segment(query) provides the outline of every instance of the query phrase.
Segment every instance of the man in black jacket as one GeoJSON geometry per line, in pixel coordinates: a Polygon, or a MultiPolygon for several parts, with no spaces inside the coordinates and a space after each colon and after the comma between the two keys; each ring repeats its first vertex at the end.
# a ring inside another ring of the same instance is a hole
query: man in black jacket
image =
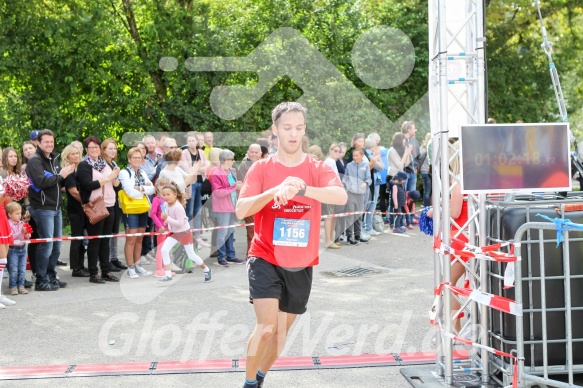
{"type": "MultiPolygon", "coordinates": [[[[29,212],[36,222],[39,238],[50,238],[62,236],[61,187],[66,177],[74,171],[74,165],[68,165],[61,169],[57,161],[58,154],[54,152],[54,135],[52,131],[46,129],[39,132],[38,137],[39,145],[36,152],[29,160],[26,168],[26,172],[31,181],[28,198],[30,202],[29,212]]],[[[38,243],[37,254],[37,262],[35,291],[50,291],[65,287],[67,283],[58,281],[56,274],[56,266],[60,255],[61,241],[38,243]]]]}

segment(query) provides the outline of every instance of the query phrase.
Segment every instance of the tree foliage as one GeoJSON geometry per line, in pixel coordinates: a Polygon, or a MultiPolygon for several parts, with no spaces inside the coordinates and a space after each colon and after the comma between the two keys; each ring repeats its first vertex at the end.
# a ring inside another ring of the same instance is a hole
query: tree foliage
{"type": "MultiPolygon", "coordinates": [[[[188,57],[245,57],[280,27],[292,27],[298,31],[392,121],[396,121],[427,92],[428,56],[427,3],[414,1],[285,0],[140,0],[41,0],[17,1],[1,0],[0,5],[0,43],[3,59],[0,63],[0,145],[19,145],[32,129],[49,128],[56,132],[58,147],[90,135],[120,138],[125,132],[210,130],[219,132],[242,131],[260,131],[270,126],[270,111],[279,101],[299,99],[303,91],[289,77],[283,77],[245,114],[234,120],[221,120],[210,107],[211,90],[218,85],[252,85],[258,81],[253,72],[190,72],[182,65],[188,57]],[[415,48],[415,65],[410,78],[392,89],[377,89],[367,85],[357,76],[351,61],[351,50],[362,32],[381,25],[399,28],[410,38],[415,48]],[[180,65],[176,71],[163,72],[158,65],[161,57],[176,57],[180,65]]],[[[489,88],[490,115],[502,122],[556,120],[557,111],[545,56],[539,46],[542,40],[535,10],[527,0],[503,1],[490,2],[487,9],[489,88]]],[[[581,5],[575,0],[553,0],[544,4],[543,11],[550,37],[555,45],[555,62],[559,68],[570,112],[581,119],[583,65],[579,64],[583,23],[581,5]]],[[[330,123],[326,139],[334,139],[338,124],[330,123]]]]}
{"type": "MultiPolygon", "coordinates": [[[[490,116],[495,118],[500,122],[514,122],[521,119],[525,122],[560,121],[559,109],[557,104],[550,74],[548,60],[541,46],[543,39],[536,6],[530,1],[525,0],[515,1],[490,1],[487,10],[488,19],[487,34],[487,48],[489,93],[488,97],[490,116]]],[[[541,2],[541,11],[547,32],[549,41],[553,44],[553,60],[558,69],[572,127],[577,135],[583,135],[583,129],[581,125],[583,96],[581,84],[583,69],[579,54],[583,48],[583,7],[580,1],[573,0],[550,0],[541,2]]]]}

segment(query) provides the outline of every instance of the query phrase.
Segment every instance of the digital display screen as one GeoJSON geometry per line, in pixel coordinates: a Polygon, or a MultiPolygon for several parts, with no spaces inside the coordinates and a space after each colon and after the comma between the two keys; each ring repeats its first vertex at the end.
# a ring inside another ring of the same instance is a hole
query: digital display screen
{"type": "Polygon", "coordinates": [[[536,124],[515,124],[473,125],[461,126],[460,135],[460,143],[462,191],[468,193],[486,193],[564,191],[571,191],[571,170],[569,140],[569,123],[536,124]]]}

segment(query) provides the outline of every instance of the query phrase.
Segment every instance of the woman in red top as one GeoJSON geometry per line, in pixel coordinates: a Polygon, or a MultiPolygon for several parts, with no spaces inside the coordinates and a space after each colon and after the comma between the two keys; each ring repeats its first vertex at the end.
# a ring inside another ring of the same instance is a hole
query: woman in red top
{"type": "MultiPolygon", "coordinates": [[[[468,220],[468,208],[466,196],[461,193],[461,186],[458,182],[450,189],[450,213],[449,215],[451,220],[450,239],[457,239],[467,243],[468,239],[464,233],[459,231],[461,227],[463,229],[468,220]]],[[[452,255],[451,274],[450,282],[454,287],[464,274],[466,267],[452,255]]],[[[460,172],[459,161],[459,153],[455,158],[451,159],[454,154],[459,150],[459,141],[450,146],[450,170],[454,176],[459,177],[460,172]]],[[[459,317],[455,317],[453,323],[455,330],[459,333],[461,327],[461,323],[459,317]]],[[[456,298],[452,298],[452,311],[459,311],[460,305],[456,298]]],[[[430,209],[427,213],[427,217],[432,217],[433,209],[430,209]]]]}
{"type": "MultiPolygon", "coordinates": [[[[7,263],[8,246],[14,243],[11,230],[4,206],[11,201],[10,197],[5,196],[4,185],[2,178],[0,178],[0,281],[2,280],[4,268],[6,267],[7,263]]],[[[0,291],[0,309],[4,309],[6,305],[14,305],[15,302],[1,294],[1,289],[0,291]]]]}

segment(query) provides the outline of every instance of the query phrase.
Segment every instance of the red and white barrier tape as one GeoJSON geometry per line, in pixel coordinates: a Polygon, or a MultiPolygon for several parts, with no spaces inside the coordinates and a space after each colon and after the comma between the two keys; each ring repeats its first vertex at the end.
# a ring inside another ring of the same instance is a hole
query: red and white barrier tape
{"type": "Polygon", "coordinates": [[[513,360],[513,371],[512,388],[518,388],[518,361],[524,359],[491,347],[480,344],[446,331],[438,324],[433,324],[441,331],[445,337],[451,338],[452,340],[457,341],[466,345],[485,350],[498,356],[506,357],[513,360]]]}
{"type": "MultiPolygon", "coordinates": [[[[141,233],[133,233],[129,234],[125,233],[117,234],[104,235],[88,236],[68,236],[49,238],[40,238],[28,240],[19,240],[15,241],[15,244],[20,243],[43,243],[47,242],[64,241],[81,240],[90,239],[109,238],[130,237],[151,236],[160,235],[168,235],[173,232],[143,232],[141,233]]],[[[213,230],[224,229],[254,225],[254,223],[242,223],[244,224],[239,224],[224,226],[218,226],[206,228],[202,228],[190,229],[190,232],[195,232],[209,230],[213,230]]]]}
{"type": "Polygon", "coordinates": [[[375,211],[371,212],[367,211],[359,211],[355,212],[352,212],[340,213],[328,215],[323,215],[322,217],[323,219],[330,218],[337,218],[349,216],[354,215],[376,214],[383,215],[408,215],[420,213],[420,211],[416,211],[413,213],[405,213],[387,212],[383,212],[375,211]]]}
{"type": "Polygon", "coordinates": [[[464,242],[463,240],[452,238],[450,246],[445,245],[439,237],[434,236],[434,251],[443,254],[448,254],[459,257],[480,259],[505,263],[510,263],[522,260],[519,256],[514,255],[514,245],[509,242],[498,243],[482,247],[475,246],[464,242]],[[511,253],[500,252],[496,250],[506,246],[510,246],[511,253]]]}
{"type": "MultiPolygon", "coordinates": [[[[68,236],[49,238],[39,238],[27,240],[15,240],[14,244],[27,243],[42,243],[60,241],[67,241],[91,239],[108,238],[133,237],[147,236],[166,235],[170,234],[170,232],[144,232],[140,233],[136,233],[128,234],[124,233],[120,234],[100,235],[90,236],[68,236]]],[[[412,214],[410,213],[400,213],[378,212],[366,212],[363,211],[359,212],[352,212],[321,216],[323,219],[328,218],[335,218],[344,217],[352,215],[373,214],[388,214],[399,215],[412,214]]],[[[190,229],[190,232],[208,231],[215,230],[250,226],[255,224],[253,223],[246,223],[242,224],[238,224],[225,226],[219,226],[204,228],[190,229]]],[[[11,236],[7,236],[4,238],[8,238],[11,236]]]]}
{"type": "Polygon", "coordinates": [[[440,303],[441,294],[443,287],[446,287],[456,294],[466,296],[479,303],[485,304],[492,308],[518,316],[522,316],[522,307],[511,300],[506,298],[484,293],[469,289],[457,287],[444,283],[434,289],[434,293],[436,297],[429,315],[430,319],[430,324],[438,328],[441,333],[445,336],[466,345],[485,350],[489,352],[502,357],[506,357],[513,360],[513,380],[512,387],[518,387],[518,361],[525,359],[519,358],[513,355],[482,344],[473,342],[469,339],[464,338],[449,332],[444,329],[438,321],[439,306],[444,306],[440,303]]]}
{"type": "Polygon", "coordinates": [[[523,316],[523,308],[522,304],[518,304],[513,300],[500,296],[466,288],[454,286],[445,283],[437,287],[439,288],[442,286],[449,289],[456,294],[470,299],[476,302],[497,310],[503,312],[517,316],[523,316]]]}

